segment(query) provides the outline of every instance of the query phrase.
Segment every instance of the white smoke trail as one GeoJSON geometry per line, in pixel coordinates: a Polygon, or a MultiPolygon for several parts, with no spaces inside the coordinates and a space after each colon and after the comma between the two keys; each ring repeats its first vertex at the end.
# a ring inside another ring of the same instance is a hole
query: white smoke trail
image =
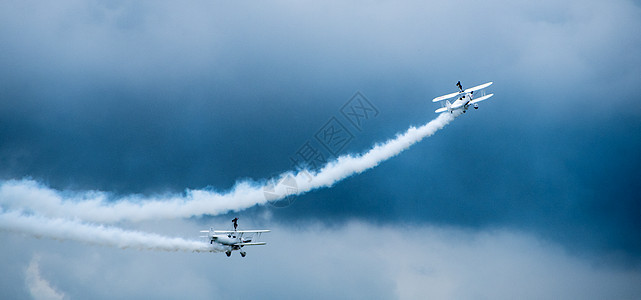
{"type": "Polygon", "coordinates": [[[136,231],[128,231],[118,228],[99,225],[93,225],[66,219],[54,219],[33,215],[28,215],[15,211],[4,212],[0,208],[0,230],[22,233],[37,237],[46,237],[59,240],[71,240],[90,244],[123,248],[131,248],[141,250],[171,251],[220,252],[223,250],[204,242],[167,237],[155,234],[136,231]]]}
{"type": "Polygon", "coordinates": [[[412,145],[433,134],[456,118],[457,114],[444,113],[421,127],[410,127],[407,131],[384,143],[375,145],[372,149],[361,155],[344,155],[329,163],[317,172],[304,170],[296,173],[288,172],[281,174],[281,179],[288,176],[295,180],[295,189],[288,189],[284,186],[277,186],[278,190],[273,191],[272,196],[268,199],[265,192],[270,185],[266,183],[254,183],[245,181],[237,183],[231,191],[223,193],[207,190],[187,190],[184,196],[176,195],[145,198],[138,196],[130,196],[108,201],[109,193],[92,191],[80,193],[60,192],[43,186],[31,180],[7,181],[0,184],[0,204],[7,208],[14,209],[29,210],[53,217],[72,217],[94,222],[116,222],[124,220],[137,221],[162,218],[185,218],[204,215],[215,215],[232,211],[236,211],[273,201],[292,195],[300,195],[315,189],[331,186],[337,182],[353,175],[358,174],[376,166],[382,162],[397,155],[412,145]]]}

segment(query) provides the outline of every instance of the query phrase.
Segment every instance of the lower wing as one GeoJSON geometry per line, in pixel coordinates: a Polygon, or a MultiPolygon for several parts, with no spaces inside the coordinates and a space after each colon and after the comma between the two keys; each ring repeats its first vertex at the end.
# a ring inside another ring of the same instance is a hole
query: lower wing
{"type": "Polygon", "coordinates": [[[233,244],[236,246],[245,246],[262,245],[266,245],[266,242],[252,242],[248,243],[239,243],[233,244]]]}
{"type": "Polygon", "coordinates": [[[493,94],[489,94],[484,96],[483,96],[475,99],[471,101],[470,100],[470,104],[474,104],[488,99],[489,98],[493,96],[493,94]]]}

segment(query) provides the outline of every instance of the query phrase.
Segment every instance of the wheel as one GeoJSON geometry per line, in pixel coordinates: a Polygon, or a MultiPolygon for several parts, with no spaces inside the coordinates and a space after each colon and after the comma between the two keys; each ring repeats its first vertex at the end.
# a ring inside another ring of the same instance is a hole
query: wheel
{"type": "Polygon", "coordinates": [[[228,257],[232,256],[231,255],[231,251],[227,251],[225,252],[228,257]]]}
{"type": "Polygon", "coordinates": [[[246,256],[246,252],[242,252],[240,253],[242,257],[245,257],[246,256]]]}
{"type": "Polygon", "coordinates": [[[465,109],[463,112],[464,113],[466,113],[465,109]]]}
{"type": "Polygon", "coordinates": [[[473,108],[478,109],[478,107],[475,107],[473,108]]]}

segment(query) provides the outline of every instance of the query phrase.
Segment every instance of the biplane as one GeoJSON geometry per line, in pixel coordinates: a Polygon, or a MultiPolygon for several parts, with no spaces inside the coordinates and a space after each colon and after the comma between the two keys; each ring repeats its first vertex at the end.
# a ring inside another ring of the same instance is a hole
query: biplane
{"type": "Polygon", "coordinates": [[[483,90],[494,83],[490,82],[470,88],[464,90],[459,80],[457,84],[459,91],[438,97],[433,99],[432,102],[440,102],[445,100],[442,107],[436,110],[435,113],[440,113],[448,111],[452,113],[457,110],[461,110],[464,114],[470,106],[478,110],[478,103],[488,99],[494,95],[492,94],[485,95],[483,90]],[[475,96],[474,91],[481,91],[481,97],[473,98],[479,94],[478,92],[475,96]],[[452,102],[448,99],[453,99],[453,98],[457,99],[452,102]]]}
{"type": "Polygon", "coordinates": [[[206,236],[200,236],[208,239],[211,245],[215,243],[219,245],[224,249],[227,256],[230,257],[233,251],[240,251],[241,256],[245,258],[246,254],[243,248],[244,246],[266,245],[266,243],[258,241],[262,233],[270,232],[270,230],[239,230],[221,231],[217,231],[212,228],[209,230],[204,230],[200,232],[209,234],[206,236]]]}

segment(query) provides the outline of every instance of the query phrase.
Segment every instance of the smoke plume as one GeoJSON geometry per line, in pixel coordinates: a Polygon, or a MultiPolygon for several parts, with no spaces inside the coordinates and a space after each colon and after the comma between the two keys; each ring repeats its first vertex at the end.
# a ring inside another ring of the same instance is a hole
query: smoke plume
{"type": "Polygon", "coordinates": [[[215,215],[240,210],[278,200],[290,196],[303,194],[315,189],[331,186],[339,181],[377,166],[382,162],[395,156],[421,140],[433,134],[456,118],[456,114],[444,113],[421,127],[410,127],[406,132],[375,146],[365,153],[358,155],[351,154],[340,156],[317,171],[307,170],[285,172],[278,177],[268,181],[258,182],[240,181],[229,191],[224,193],[203,189],[185,191],[185,195],[171,195],[146,198],[134,195],[109,200],[109,193],[95,191],[79,192],[62,192],[51,189],[31,180],[12,180],[0,183],[0,205],[6,208],[36,213],[52,217],[65,218],[72,217],[84,220],[103,223],[116,222],[125,220],[136,221],[155,219],[184,218],[205,215],[215,215]],[[290,180],[290,184],[273,184],[273,182],[282,182],[286,178],[290,180]]]}
{"type": "Polygon", "coordinates": [[[141,250],[174,251],[213,252],[220,252],[221,250],[205,242],[189,240],[178,238],[171,238],[155,234],[136,231],[127,231],[119,228],[88,224],[73,220],[56,218],[47,218],[35,215],[29,215],[15,211],[4,211],[0,210],[0,229],[8,231],[23,233],[36,237],[45,237],[60,240],[70,240],[89,244],[123,248],[131,248],[141,250]]]}

